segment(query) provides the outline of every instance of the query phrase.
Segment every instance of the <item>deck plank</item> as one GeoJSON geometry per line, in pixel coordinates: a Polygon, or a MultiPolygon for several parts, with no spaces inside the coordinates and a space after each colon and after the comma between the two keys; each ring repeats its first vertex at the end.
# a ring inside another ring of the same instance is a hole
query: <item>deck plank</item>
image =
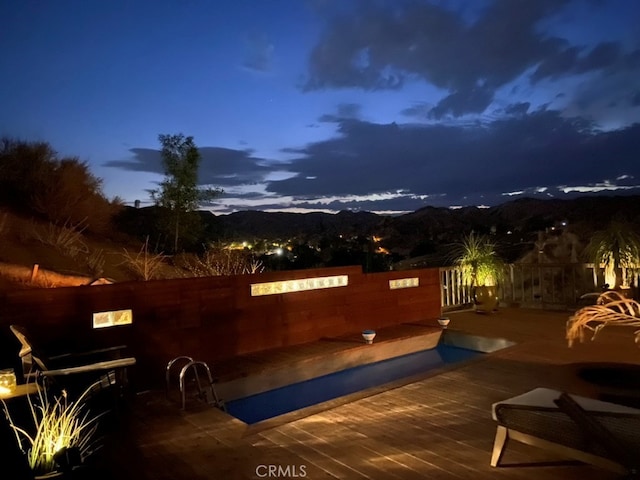
{"type": "MultiPolygon", "coordinates": [[[[478,315],[472,312],[450,313],[450,328],[469,334],[508,339],[519,343],[515,346],[454,368],[448,368],[392,389],[377,389],[375,393],[293,421],[253,433],[241,422],[212,407],[192,405],[183,413],[176,402],[170,403],[158,392],[151,392],[135,399],[124,433],[112,440],[106,455],[115,478],[191,480],[220,478],[256,479],[258,465],[304,466],[309,479],[459,479],[553,480],[557,479],[614,480],[617,475],[586,465],[568,464],[542,450],[513,442],[505,453],[505,468],[491,468],[489,462],[495,429],[490,412],[491,404],[539,386],[561,389],[584,395],[597,394],[595,387],[579,379],[575,373],[576,364],[583,362],[620,362],[637,363],[640,355],[631,335],[619,329],[609,332],[603,331],[598,341],[568,349],[564,337],[564,325],[570,312],[548,312],[537,310],[506,309],[492,315],[478,315]]],[[[330,354],[351,343],[343,339],[335,342],[327,341],[280,351],[238,360],[239,370],[280,368],[288,362],[330,354]]],[[[423,331],[414,325],[397,330],[395,334],[404,335],[423,331]]]]}

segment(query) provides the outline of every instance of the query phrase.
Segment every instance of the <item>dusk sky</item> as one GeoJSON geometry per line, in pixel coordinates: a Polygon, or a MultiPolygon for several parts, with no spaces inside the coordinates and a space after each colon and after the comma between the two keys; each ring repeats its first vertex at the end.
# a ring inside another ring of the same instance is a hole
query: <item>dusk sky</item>
{"type": "Polygon", "coordinates": [[[199,182],[226,190],[209,208],[217,214],[246,209],[297,211],[363,210],[386,214],[408,212],[426,206],[494,205],[520,197],[559,198],[594,192],[617,194],[640,193],[640,0],[361,0],[12,0],[0,2],[0,136],[47,142],[62,156],[73,156],[89,163],[94,174],[103,179],[105,195],[149,204],[148,192],[163,176],[157,135],[177,133],[193,136],[203,155],[199,182]]]}

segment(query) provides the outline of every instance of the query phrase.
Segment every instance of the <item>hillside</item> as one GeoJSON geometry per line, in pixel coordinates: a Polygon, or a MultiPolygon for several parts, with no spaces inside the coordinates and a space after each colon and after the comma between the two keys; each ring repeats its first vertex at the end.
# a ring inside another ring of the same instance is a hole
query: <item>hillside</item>
{"type": "Polygon", "coordinates": [[[302,235],[310,236],[331,235],[364,235],[373,234],[382,223],[385,218],[369,212],[356,212],[342,211],[336,214],[329,214],[317,212],[300,214],[295,213],[275,212],[270,213],[258,211],[242,211],[227,215],[215,216],[211,214],[203,215],[205,219],[221,238],[237,239],[244,238],[269,238],[273,239],[280,238],[287,239],[302,235]]]}
{"type": "MultiPolygon", "coordinates": [[[[208,212],[200,212],[207,241],[264,241],[319,246],[329,249],[337,248],[334,239],[357,239],[351,245],[361,249],[376,236],[381,241],[378,245],[391,254],[395,262],[404,261],[401,265],[435,266],[445,264],[447,248],[464,233],[472,230],[493,234],[502,247],[501,253],[510,262],[532,250],[540,231],[567,231],[585,245],[593,232],[606,226],[612,218],[619,216],[640,226],[640,196],[594,196],[565,200],[518,199],[492,208],[469,207],[458,209],[427,207],[405,215],[393,217],[364,212],[341,212],[337,214],[313,213],[304,214],[245,211],[217,217],[208,212]]],[[[28,274],[36,264],[40,270],[60,273],[87,283],[102,277],[115,281],[137,280],[143,277],[133,264],[144,244],[139,240],[147,235],[153,213],[152,208],[140,209],[127,208],[126,221],[119,225],[121,231],[114,230],[108,239],[54,226],[51,222],[39,220],[4,209],[0,211],[0,286],[28,287],[28,274]],[[15,278],[19,267],[23,268],[20,280],[15,278]]],[[[164,257],[155,274],[156,278],[185,276],[185,271],[173,265],[164,257]]],[[[328,251],[320,254],[322,258],[328,258],[328,251]]],[[[292,263],[287,268],[301,268],[292,263]]]]}
{"type": "Polygon", "coordinates": [[[591,233],[606,226],[614,216],[621,216],[633,223],[640,225],[640,196],[586,196],[568,200],[523,198],[489,208],[468,207],[457,209],[426,207],[411,213],[394,217],[362,212],[341,212],[337,214],[318,213],[300,214],[247,211],[218,216],[203,213],[211,231],[221,239],[238,240],[257,238],[314,240],[321,236],[345,235],[375,235],[383,238],[384,247],[404,257],[427,243],[438,245],[454,242],[462,233],[473,230],[483,233],[493,233],[501,238],[508,234],[513,236],[507,239],[511,243],[526,244],[518,252],[534,242],[539,231],[561,226],[577,235],[586,242],[591,233]]]}
{"type": "MultiPolygon", "coordinates": [[[[114,235],[118,240],[103,238],[71,228],[56,227],[51,223],[11,212],[5,209],[0,211],[0,288],[25,288],[33,286],[57,286],[86,284],[101,279],[113,281],[139,280],[140,276],[126,259],[135,259],[142,247],[142,243],[131,239],[125,235],[114,235]],[[35,270],[39,274],[32,280],[31,275],[35,270]]],[[[174,269],[167,264],[160,273],[167,276],[175,276],[174,269]]]]}

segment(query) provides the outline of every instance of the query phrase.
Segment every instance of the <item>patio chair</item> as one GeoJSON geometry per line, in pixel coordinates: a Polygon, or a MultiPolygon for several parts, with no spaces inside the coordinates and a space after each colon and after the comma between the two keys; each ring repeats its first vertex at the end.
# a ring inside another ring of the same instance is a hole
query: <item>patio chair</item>
{"type": "Polygon", "coordinates": [[[545,388],[536,388],[524,394],[492,404],[492,417],[498,423],[491,460],[491,466],[498,467],[510,439],[550,451],[563,457],[591,464],[598,467],[636,478],[638,465],[629,452],[640,452],[640,410],[622,405],[591,399],[575,395],[568,395],[556,390],[545,388]]]}
{"type": "Polygon", "coordinates": [[[50,384],[60,389],[64,389],[71,393],[79,393],[93,384],[95,389],[111,388],[112,391],[116,391],[120,394],[128,382],[127,371],[128,367],[134,366],[137,360],[133,357],[121,357],[121,351],[126,347],[120,346],[75,353],[70,353],[54,356],[47,356],[42,349],[36,345],[25,327],[11,324],[10,329],[21,344],[20,356],[22,364],[23,375],[26,382],[42,377],[50,384]]]}

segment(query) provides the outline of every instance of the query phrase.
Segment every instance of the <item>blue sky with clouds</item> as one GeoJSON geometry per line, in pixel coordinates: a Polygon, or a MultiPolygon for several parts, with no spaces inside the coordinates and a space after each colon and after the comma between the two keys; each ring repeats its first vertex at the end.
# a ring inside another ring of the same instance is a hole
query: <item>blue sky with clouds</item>
{"type": "Polygon", "coordinates": [[[61,155],[80,157],[103,179],[106,195],[148,202],[147,190],[163,177],[157,134],[179,132],[193,136],[203,155],[199,181],[224,188],[225,194],[208,207],[219,213],[245,209],[305,211],[355,209],[382,212],[406,212],[428,205],[441,206],[495,204],[524,195],[547,198],[595,192],[640,193],[640,3],[635,0],[379,0],[284,0],[262,1],[152,0],[89,2],[81,0],[23,1],[0,4],[0,135],[49,142],[61,155]]]}

